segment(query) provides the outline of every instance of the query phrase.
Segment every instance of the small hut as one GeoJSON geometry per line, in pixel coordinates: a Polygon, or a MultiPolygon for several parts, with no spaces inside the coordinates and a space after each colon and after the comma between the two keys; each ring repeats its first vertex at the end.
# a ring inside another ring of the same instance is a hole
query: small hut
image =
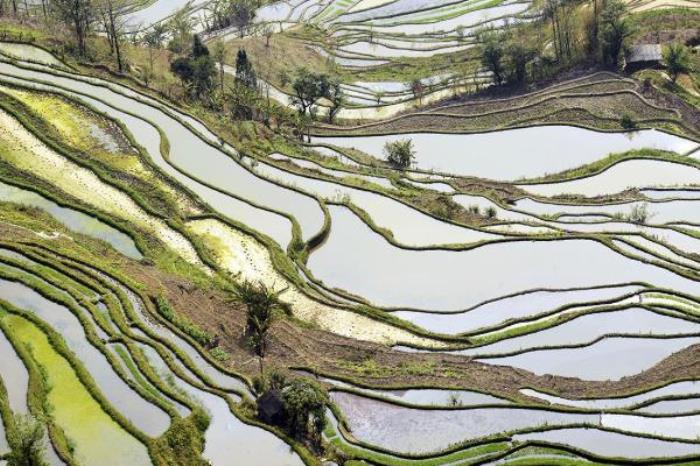
{"type": "Polygon", "coordinates": [[[274,425],[281,425],[285,419],[285,412],[284,403],[282,397],[282,393],[278,390],[273,389],[268,391],[257,399],[258,416],[263,422],[274,425]]]}
{"type": "Polygon", "coordinates": [[[625,72],[632,73],[641,69],[656,68],[662,67],[661,66],[663,58],[662,49],[660,44],[639,44],[637,45],[630,46],[625,56],[625,72]]]}

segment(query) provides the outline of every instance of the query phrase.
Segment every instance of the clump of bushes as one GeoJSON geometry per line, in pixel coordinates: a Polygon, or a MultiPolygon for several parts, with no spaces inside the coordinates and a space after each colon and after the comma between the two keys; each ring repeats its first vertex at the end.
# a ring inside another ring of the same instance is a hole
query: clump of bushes
{"type": "Polygon", "coordinates": [[[650,216],[647,204],[638,204],[633,206],[628,216],[628,220],[634,223],[641,224],[645,224],[650,216]]]}
{"type": "Polygon", "coordinates": [[[204,442],[203,435],[210,423],[209,415],[200,408],[195,408],[190,417],[174,419],[169,429],[160,437],[154,440],[153,449],[156,455],[162,459],[164,464],[176,466],[207,466],[209,463],[202,459],[201,455],[204,449],[204,442]]]}
{"type": "Polygon", "coordinates": [[[45,443],[43,426],[35,419],[28,415],[14,415],[12,420],[13,424],[12,428],[7,430],[8,443],[11,449],[10,453],[6,457],[8,466],[47,466],[48,464],[44,457],[45,443]]]}
{"type": "Polygon", "coordinates": [[[289,379],[279,372],[272,371],[267,374],[254,380],[254,387],[260,395],[257,399],[258,417],[264,422],[281,427],[292,437],[318,450],[321,446],[321,435],[326,426],[326,418],[325,411],[329,401],[328,395],[322,387],[312,379],[306,378],[299,378],[289,379]]]}
{"type": "Polygon", "coordinates": [[[216,347],[211,350],[210,353],[217,361],[224,363],[228,362],[230,360],[231,356],[227,351],[220,347],[216,347]]]}
{"type": "Polygon", "coordinates": [[[390,141],[385,144],[384,148],[384,152],[387,162],[398,168],[403,169],[409,168],[415,159],[415,150],[411,139],[404,139],[402,140],[390,141]]]}
{"type": "Polygon", "coordinates": [[[620,125],[625,129],[630,130],[635,129],[637,128],[637,124],[632,118],[629,114],[624,114],[621,119],[620,121],[620,125]]]}

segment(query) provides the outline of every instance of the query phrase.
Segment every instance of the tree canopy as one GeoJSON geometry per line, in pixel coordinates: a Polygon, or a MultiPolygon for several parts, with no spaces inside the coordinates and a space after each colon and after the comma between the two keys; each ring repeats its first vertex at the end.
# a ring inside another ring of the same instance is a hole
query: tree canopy
{"type": "Polygon", "coordinates": [[[681,73],[685,73],[691,70],[690,56],[686,47],[679,43],[673,43],[664,49],[664,63],[669,74],[673,82],[675,82],[681,73]]]}
{"type": "Polygon", "coordinates": [[[263,357],[267,346],[267,333],[273,321],[276,311],[289,312],[288,306],[279,300],[279,296],[284,290],[275,292],[262,283],[254,283],[245,281],[237,287],[234,298],[243,302],[247,307],[247,317],[245,330],[245,334],[249,345],[258,356],[263,357]]]}
{"type": "Polygon", "coordinates": [[[319,444],[322,432],[326,424],[325,408],[329,401],[326,393],[312,380],[298,377],[283,389],[282,394],[287,420],[287,427],[291,435],[297,438],[309,441],[314,444],[319,444]]]}
{"type": "Polygon", "coordinates": [[[7,458],[7,466],[46,466],[47,463],[44,458],[45,441],[44,440],[44,429],[42,425],[30,416],[16,415],[13,418],[13,424],[12,428],[7,430],[8,440],[11,450],[7,458]]]}
{"type": "Polygon", "coordinates": [[[606,2],[601,14],[598,38],[600,49],[601,59],[603,63],[611,67],[618,67],[624,47],[625,40],[632,32],[631,26],[625,16],[627,12],[627,6],[620,0],[610,0],[606,2]]]}
{"type": "Polygon", "coordinates": [[[51,0],[51,8],[66,25],[72,28],[76,39],[78,55],[84,57],[87,51],[86,44],[86,37],[88,33],[95,14],[93,0],[51,0]]]}
{"type": "Polygon", "coordinates": [[[247,53],[245,49],[239,49],[237,54],[236,63],[236,82],[252,89],[257,88],[257,76],[252,63],[248,58],[247,53]]]}
{"type": "Polygon", "coordinates": [[[402,169],[410,167],[415,157],[415,151],[413,147],[413,143],[411,139],[402,139],[404,140],[399,140],[387,142],[384,147],[384,151],[386,159],[388,162],[397,167],[402,169]]]}
{"type": "Polygon", "coordinates": [[[497,86],[505,81],[505,71],[503,61],[505,50],[505,46],[500,33],[493,31],[486,31],[479,36],[482,43],[482,57],[481,61],[483,66],[492,73],[494,82],[497,86]]]}
{"type": "Polygon", "coordinates": [[[294,92],[293,101],[298,108],[300,114],[304,114],[308,112],[314,115],[315,111],[314,106],[322,98],[328,95],[331,84],[328,75],[311,72],[304,68],[298,71],[297,76],[292,85],[294,92]]]}
{"type": "Polygon", "coordinates": [[[201,41],[198,35],[194,35],[192,50],[187,56],[177,58],[171,64],[171,71],[178,76],[191,95],[198,97],[208,94],[212,88],[216,71],[216,66],[213,59],[210,55],[208,48],[201,41]]]}
{"type": "Polygon", "coordinates": [[[224,29],[232,26],[237,28],[241,37],[245,34],[248,28],[254,20],[259,3],[255,0],[215,0],[210,6],[210,21],[209,30],[216,30],[224,29]]]}

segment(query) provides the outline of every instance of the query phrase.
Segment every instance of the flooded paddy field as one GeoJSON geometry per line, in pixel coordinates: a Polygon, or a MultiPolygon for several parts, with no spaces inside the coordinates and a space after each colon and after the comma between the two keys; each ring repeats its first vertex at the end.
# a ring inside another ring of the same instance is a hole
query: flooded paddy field
{"type": "MultiPolygon", "coordinates": [[[[0,462],[14,466],[23,436],[32,436],[41,465],[435,466],[489,464],[693,464],[700,456],[700,170],[695,85],[686,71],[671,86],[670,76],[551,68],[548,82],[519,87],[480,56],[499,37],[543,41],[552,26],[536,1],[300,0],[261,2],[240,19],[216,1],[129,1],[112,24],[106,9],[88,33],[87,50],[99,43],[100,52],[76,60],[71,29],[19,37],[9,28],[0,38],[0,462]],[[310,97],[303,80],[326,76],[321,94],[310,97]],[[86,64],[95,57],[118,60],[117,65],[86,64]],[[195,70],[209,76],[198,88],[195,70]]],[[[539,49],[541,62],[560,67],[564,42],[539,49]]],[[[582,25],[590,11],[557,4],[557,22],[566,14],[582,25]]],[[[13,28],[32,28],[41,4],[25,5],[28,26],[12,17],[13,28]]],[[[528,67],[526,81],[541,72],[528,67]]]]}
{"type": "Polygon", "coordinates": [[[401,453],[427,452],[444,450],[451,444],[460,443],[470,438],[478,438],[509,430],[515,430],[542,425],[550,425],[573,424],[589,422],[596,423],[598,415],[568,414],[534,410],[502,408],[491,408],[443,411],[437,410],[413,410],[358,397],[349,394],[339,393],[333,394],[333,398],[348,418],[353,433],[367,443],[401,453]],[[440,432],[440,435],[428,435],[428,432],[440,432]]]}
{"type": "Polygon", "coordinates": [[[642,148],[654,148],[683,153],[697,147],[697,143],[655,131],[642,131],[630,134],[600,133],[576,127],[546,126],[470,135],[438,134],[410,134],[341,138],[317,138],[315,142],[360,150],[377,158],[382,158],[382,151],[386,142],[404,138],[412,140],[416,150],[416,168],[463,176],[479,177],[502,181],[513,181],[523,178],[533,178],[574,168],[602,159],[608,154],[642,148]],[[523,152],[524,147],[528,148],[527,157],[523,152]],[[567,151],[561,151],[566,145],[567,151]]]}

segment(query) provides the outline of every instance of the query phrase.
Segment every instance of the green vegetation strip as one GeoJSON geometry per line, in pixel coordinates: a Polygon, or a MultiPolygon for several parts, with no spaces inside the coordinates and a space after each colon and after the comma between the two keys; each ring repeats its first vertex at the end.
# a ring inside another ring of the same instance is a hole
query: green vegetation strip
{"type": "Polygon", "coordinates": [[[90,375],[78,364],[59,335],[44,324],[6,303],[1,304],[5,312],[0,319],[0,327],[16,348],[30,341],[28,353],[41,369],[41,375],[50,388],[46,398],[51,408],[51,415],[70,440],[75,442],[75,451],[78,461],[88,464],[100,464],[95,461],[104,457],[104,448],[107,443],[117,455],[122,455],[126,458],[138,459],[139,463],[148,458],[143,440],[131,434],[135,429],[123,430],[122,424],[114,420],[119,416],[113,409],[105,410],[107,403],[95,387],[90,375]],[[138,451],[143,448],[142,456],[138,451]]]}

